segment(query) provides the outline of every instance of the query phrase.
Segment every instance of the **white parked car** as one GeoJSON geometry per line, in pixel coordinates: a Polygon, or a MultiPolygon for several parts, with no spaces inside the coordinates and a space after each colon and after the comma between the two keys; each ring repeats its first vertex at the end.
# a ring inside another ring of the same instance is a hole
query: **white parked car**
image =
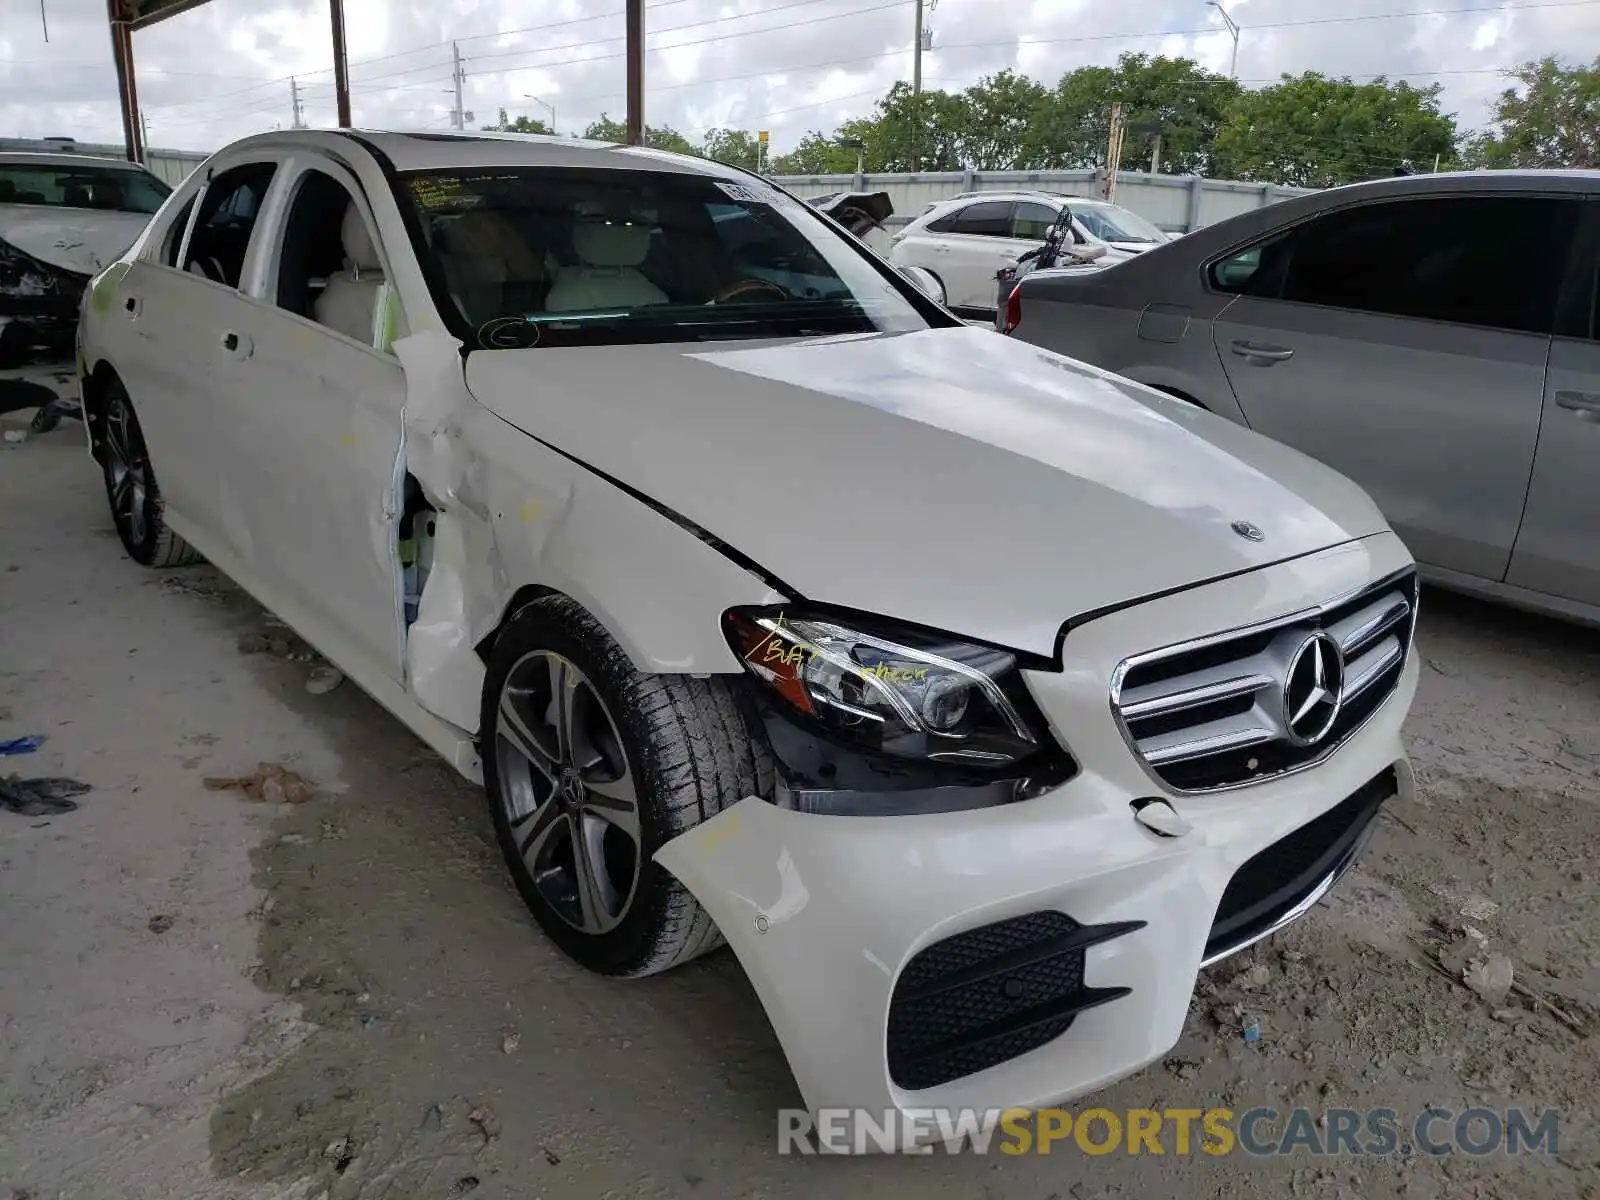
{"type": "Polygon", "coordinates": [[[78,307],[89,278],[126,251],[172,190],[144,167],[109,159],[62,153],[0,152],[0,367],[16,367],[31,361],[70,361],[78,307]]]}
{"type": "Polygon", "coordinates": [[[731,942],[812,1106],[1045,1105],[1099,1087],[1159,1057],[1179,1037],[1198,970],[1305,912],[1358,854],[1382,803],[1413,786],[1398,734],[1415,686],[1413,562],[1363,492],[1324,466],[1192,406],[954,318],[813,208],[738,169],[650,150],[527,136],[294,131],[247,138],[214,156],[183,185],[128,254],[96,279],[82,323],[81,372],[92,444],[124,546],[138,562],[160,566],[204,553],[485,790],[510,871],[534,916],[562,950],[599,973],[642,976],[731,942]]]}
{"type": "Polygon", "coordinates": [[[996,306],[996,273],[1030,250],[1037,249],[1063,209],[1071,207],[1074,240],[1077,245],[1103,245],[1106,249],[1095,266],[1108,267],[1169,239],[1169,235],[1129,210],[1103,201],[1031,191],[967,193],[932,206],[891,238],[890,259],[897,265],[923,268],[933,273],[944,288],[946,302],[958,311],[993,314],[996,306]]]}

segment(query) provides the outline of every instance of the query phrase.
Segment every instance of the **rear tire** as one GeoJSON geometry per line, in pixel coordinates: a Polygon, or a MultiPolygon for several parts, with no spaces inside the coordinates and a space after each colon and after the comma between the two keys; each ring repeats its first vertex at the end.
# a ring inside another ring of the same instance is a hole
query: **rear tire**
{"type": "Polygon", "coordinates": [[[105,387],[98,451],[112,516],[120,538],[129,556],[141,565],[158,568],[188,565],[203,561],[200,555],[164,523],[164,504],[136,415],[123,384],[114,378],[105,387]]]}
{"type": "Polygon", "coordinates": [[[485,681],[480,731],[484,778],[498,839],[519,893],[542,928],[565,953],[593,972],[638,977],[668,969],[721,945],[722,938],[708,914],[677,879],[653,860],[661,846],[749,795],[771,796],[773,774],[770,756],[749,735],[727,680],[641,673],[596,619],[569,597],[545,596],[514,613],[495,640],[485,681]]]}

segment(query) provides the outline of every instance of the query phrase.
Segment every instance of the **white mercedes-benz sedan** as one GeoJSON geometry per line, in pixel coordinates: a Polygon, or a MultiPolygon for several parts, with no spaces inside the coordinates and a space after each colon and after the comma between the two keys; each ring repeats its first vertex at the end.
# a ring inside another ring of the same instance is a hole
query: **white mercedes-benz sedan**
{"type": "Polygon", "coordinates": [[[729,941],[766,1009],[809,1105],[917,1108],[1047,1105],[1099,1087],[1157,1058],[1178,1039],[1198,970],[1305,913],[1358,856],[1384,802],[1413,787],[1399,732],[1415,687],[1413,560],[1364,493],[1328,468],[1224,420],[1103,371],[961,322],[816,209],[740,169],[644,149],[521,136],[296,131],[250,137],[213,156],[172,196],[134,246],[93,281],[82,315],[78,356],[91,445],[127,553],[154,567],[204,556],[239,582],[486,791],[508,866],[534,918],[567,954],[598,973],[643,976],[729,941]]]}

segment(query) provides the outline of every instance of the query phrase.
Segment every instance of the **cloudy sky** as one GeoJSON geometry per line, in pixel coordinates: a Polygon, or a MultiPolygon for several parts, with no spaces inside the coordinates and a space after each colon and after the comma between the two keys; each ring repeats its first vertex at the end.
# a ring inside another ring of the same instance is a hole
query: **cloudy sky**
{"type": "MultiPolygon", "coordinates": [[[[865,113],[892,82],[911,75],[913,0],[649,0],[646,116],[698,140],[710,126],[768,128],[778,153],[805,133],[865,113]]],[[[448,128],[451,105],[451,41],[458,42],[466,73],[466,106],[481,124],[494,120],[498,107],[548,120],[553,105],[558,131],[575,132],[604,112],[620,119],[625,111],[622,0],[346,0],[355,123],[375,127],[448,128]]],[[[1600,48],[1600,0],[1533,0],[1495,5],[1478,0],[1230,0],[1229,11],[1243,28],[1236,69],[1247,86],[1306,69],[1364,78],[1379,74],[1444,85],[1446,105],[1467,128],[1482,124],[1504,67],[1532,57],[1600,48]]],[[[290,76],[299,82],[307,123],[332,125],[335,120],[326,0],[214,0],[207,5],[135,35],[137,81],[152,146],[209,150],[243,134],[291,124],[290,76]]],[[[1049,83],[1077,65],[1113,63],[1126,50],[1184,56],[1226,73],[1232,44],[1216,12],[1197,0],[940,0],[926,18],[936,48],[923,59],[927,86],[955,89],[1009,66],[1049,83]]],[[[0,17],[0,131],[13,136],[72,136],[81,141],[121,142],[104,0],[44,0],[50,36],[46,42],[37,0],[4,0],[0,17]]]]}

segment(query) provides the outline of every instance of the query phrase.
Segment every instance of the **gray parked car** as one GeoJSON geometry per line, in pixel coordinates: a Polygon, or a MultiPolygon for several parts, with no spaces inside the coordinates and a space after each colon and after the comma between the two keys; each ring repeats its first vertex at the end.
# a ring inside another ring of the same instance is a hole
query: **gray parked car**
{"type": "Polygon", "coordinates": [[[1353,185],[1287,201],[1204,229],[1098,272],[1028,274],[1008,305],[1012,335],[1174,394],[1321,459],[1366,487],[1434,582],[1600,625],[1600,268],[1600,171],[1431,174],[1353,185]]]}

